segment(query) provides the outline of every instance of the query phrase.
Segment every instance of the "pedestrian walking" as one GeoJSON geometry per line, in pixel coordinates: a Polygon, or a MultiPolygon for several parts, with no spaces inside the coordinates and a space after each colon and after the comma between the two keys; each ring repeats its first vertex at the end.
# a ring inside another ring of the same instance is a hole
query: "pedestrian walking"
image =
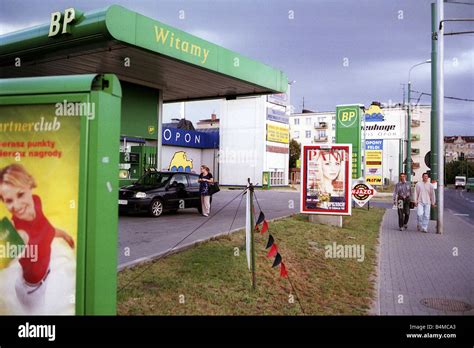
{"type": "Polygon", "coordinates": [[[410,211],[411,189],[410,183],[406,181],[407,175],[402,172],[399,176],[399,182],[395,186],[393,196],[393,200],[394,204],[396,204],[398,212],[398,216],[399,228],[401,232],[403,228],[406,230],[409,219],[410,211]]]}
{"type": "Polygon", "coordinates": [[[201,165],[200,169],[201,173],[198,180],[200,184],[200,190],[201,200],[202,212],[203,216],[208,217],[210,212],[211,194],[209,189],[210,185],[214,182],[212,174],[210,172],[210,168],[205,165],[201,165]]]}
{"type": "Polygon", "coordinates": [[[430,208],[435,206],[436,201],[434,188],[430,182],[428,173],[423,173],[422,178],[422,182],[418,182],[415,187],[415,204],[417,207],[417,227],[418,231],[422,230],[420,231],[427,233],[428,225],[430,217],[430,208]]]}

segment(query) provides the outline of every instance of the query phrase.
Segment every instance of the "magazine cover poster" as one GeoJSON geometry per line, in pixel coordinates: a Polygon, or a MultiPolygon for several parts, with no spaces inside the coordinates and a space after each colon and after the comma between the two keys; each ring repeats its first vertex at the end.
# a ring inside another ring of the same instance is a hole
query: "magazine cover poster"
{"type": "Polygon", "coordinates": [[[351,180],[351,165],[352,153],[350,144],[338,144],[336,145],[321,145],[303,146],[302,153],[302,165],[301,213],[308,213],[338,215],[351,215],[351,192],[349,184],[351,180]]]}
{"type": "Polygon", "coordinates": [[[78,214],[80,131],[80,116],[57,116],[56,104],[39,104],[35,105],[0,105],[0,315],[31,315],[35,314],[68,315],[75,314],[76,282],[76,262],[78,214]]]}

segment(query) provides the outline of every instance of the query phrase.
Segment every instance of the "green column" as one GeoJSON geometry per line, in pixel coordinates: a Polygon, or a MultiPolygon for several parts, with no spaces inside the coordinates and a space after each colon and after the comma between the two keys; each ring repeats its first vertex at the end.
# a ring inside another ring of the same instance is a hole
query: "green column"
{"type": "MultiPolygon", "coordinates": [[[[431,122],[430,147],[431,147],[430,158],[430,163],[431,179],[438,181],[438,137],[436,113],[437,112],[436,91],[436,82],[437,78],[436,74],[437,70],[437,49],[436,40],[433,34],[437,32],[436,19],[436,3],[431,3],[431,28],[432,32],[431,41],[432,45],[431,54],[431,122]]],[[[431,209],[431,220],[437,220],[439,204],[435,209],[431,209]]],[[[436,200],[438,203],[438,195],[439,191],[435,189],[436,195],[436,200]]]]}
{"type": "Polygon", "coordinates": [[[412,171],[411,160],[411,83],[412,82],[408,81],[408,93],[407,114],[407,141],[406,162],[406,167],[407,181],[411,183],[411,175],[412,171]]]}

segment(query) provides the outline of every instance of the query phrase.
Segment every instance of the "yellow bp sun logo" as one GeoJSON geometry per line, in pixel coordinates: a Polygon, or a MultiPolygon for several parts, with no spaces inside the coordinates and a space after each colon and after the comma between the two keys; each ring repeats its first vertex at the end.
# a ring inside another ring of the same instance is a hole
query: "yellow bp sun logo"
{"type": "Polygon", "coordinates": [[[185,172],[190,172],[193,168],[193,162],[192,160],[187,158],[187,155],[185,151],[179,151],[175,153],[174,154],[170,162],[168,170],[170,171],[185,172]]]}
{"type": "Polygon", "coordinates": [[[148,133],[150,134],[154,134],[155,132],[155,126],[151,125],[149,126],[148,127],[148,133]]]}
{"type": "Polygon", "coordinates": [[[337,117],[339,122],[342,126],[347,128],[353,126],[357,120],[358,118],[358,110],[354,108],[345,108],[338,110],[338,113],[337,117]]]}

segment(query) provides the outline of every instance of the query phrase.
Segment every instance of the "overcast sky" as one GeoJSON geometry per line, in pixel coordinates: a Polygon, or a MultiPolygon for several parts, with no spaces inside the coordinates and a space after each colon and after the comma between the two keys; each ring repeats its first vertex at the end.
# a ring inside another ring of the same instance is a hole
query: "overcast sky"
{"type": "MultiPolygon", "coordinates": [[[[305,0],[236,0],[232,1],[186,0],[114,0],[0,0],[0,34],[39,24],[47,23],[51,12],[71,7],[87,11],[118,4],[166,23],[284,71],[290,81],[295,81],[292,87],[291,102],[296,111],[301,111],[303,96],[306,108],[318,111],[334,111],[336,104],[361,103],[367,106],[373,101],[388,102],[401,102],[403,97],[403,84],[407,84],[409,67],[430,58],[431,38],[430,0],[305,0]],[[185,18],[179,19],[180,10],[184,10],[185,18]]],[[[446,36],[445,41],[445,96],[474,99],[474,35],[446,36]]],[[[473,135],[474,126],[474,102],[448,100],[445,103],[445,134],[473,135]]],[[[194,121],[208,117],[214,111],[219,114],[219,102],[200,102],[186,107],[187,118],[194,121]]],[[[425,63],[412,71],[412,89],[430,94],[430,65],[425,63]]],[[[445,18],[474,18],[474,6],[446,3],[445,8],[445,18]]],[[[447,23],[446,31],[474,30],[474,23],[447,23]]],[[[177,106],[168,105],[165,110],[165,121],[178,115],[177,106]]],[[[423,96],[420,103],[429,104],[431,98],[423,96]]]]}

